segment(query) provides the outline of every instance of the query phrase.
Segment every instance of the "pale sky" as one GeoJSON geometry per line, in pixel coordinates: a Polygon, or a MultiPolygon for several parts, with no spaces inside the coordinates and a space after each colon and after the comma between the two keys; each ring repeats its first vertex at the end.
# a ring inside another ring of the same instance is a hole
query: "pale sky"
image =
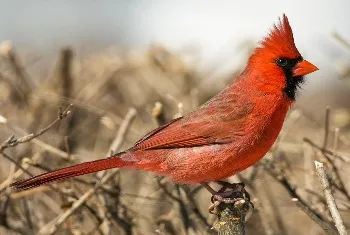
{"type": "Polygon", "coordinates": [[[153,42],[159,42],[176,49],[188,45],[194,45],[200,49],[204,64],[215,64],[216,60],[221,60],[229,66],[234,67],[238,57],[235,54],[238,46],[245,38],[251,38],[257,41],[264,36],[282,13],[286,13],[293,29],[296,42],[298,48],[304,56],[323,69],[324,73],[314,74],[322,78],[316,82],[312,82],[313,86],[326,86],[329,80],[326,75],[333,70],[333,60],[341,58],[349,58],[349,56],[330,36],[330,31],[336,31],[350,41],[350,0],[329,1],[321,0],[300,0],[288,1],[284,0],[276,1],[271,0],[257,1],[210,0],[126,0],[122,1],[64,0],[58,1],[36,0],[26,1],[0,0],[0,41],[11,40],[17,47],[45,53],[49,51],[54,52],[61,46],[68,45],[79,47],[93,42],[104,46],[121,44],[133,47],[141,47],[153,42]]]}

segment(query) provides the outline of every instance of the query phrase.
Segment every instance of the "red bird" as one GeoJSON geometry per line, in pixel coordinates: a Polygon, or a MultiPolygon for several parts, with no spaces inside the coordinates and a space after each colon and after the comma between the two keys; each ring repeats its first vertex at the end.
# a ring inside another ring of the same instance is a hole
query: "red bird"
{"type": "Polygon", "coordinates": [[[108,158],[84,163],[42,174],[29,179],[13,183],[12,187],[19,189],[27,189],[54,181],[114,168],[127,168],[144,170],[171,177],[175,182],[190,183],[201,183],[214,194],[216,193],[208,186],[207,182],[221,180],[237,173],[252,165],[263,157],[273,144],[279,134],[288,111],[295,100],[297,91],[304,80],[304,76],[319,69],[303,58],[295,46],[292,30],[285,14],[282,19],[272,30],[250,57],[244,70],[235,81],[214,97],[194,111],[183,117],[174,120],[150,132],[129,149],[108,158]]]}

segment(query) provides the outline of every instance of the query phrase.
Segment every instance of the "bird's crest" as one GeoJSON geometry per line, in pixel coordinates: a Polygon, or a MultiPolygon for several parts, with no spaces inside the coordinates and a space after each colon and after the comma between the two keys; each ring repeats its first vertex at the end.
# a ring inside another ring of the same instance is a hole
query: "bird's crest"
{"type": "Polygon", "coordinates": [[[261,49],[267,49],[275,54],[282,55],[286,57],[292,58],[296,58],[300,56],[300,54],[295,45],[294,40],[293,33],[287,17],[284,13],[282,19],[279,19],[279,23],[274,25],[273,29],[270,32],[267,37],[264,38],[261,42],[261,49]]]}

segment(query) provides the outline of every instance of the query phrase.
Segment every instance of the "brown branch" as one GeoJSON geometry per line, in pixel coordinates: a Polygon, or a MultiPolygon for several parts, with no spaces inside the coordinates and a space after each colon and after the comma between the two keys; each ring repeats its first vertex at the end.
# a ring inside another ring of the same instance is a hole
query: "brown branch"
{"type": "Polygon", "coordinates": [[[135,108],[130,108],[119,128],[114,140],[112,143],[110,147],[110,152],[112,153],[116,153],[120,148],[124,142],[126,133],[130,128],[130,126],[132,122],[136,116],[137,112],[135,108]]]}
{"type": "MultiPolygon", "coordinates": [[[[79,208],[84,205],[86,201],[96,193],[98,189],[115,176],[119,171],[119,169],[112,169],[109,173],[105,174],[99,182],[76,201],[73,204],[69,209],[55,219],[53,224],[49,223],[40,230],[39,234],[54,234],[61,225],[79,208]]],[[[120,128],[119,129],[115,140],[111,146],[110,150],[118,150],[125,138],[125,136],[130,127],[131,123],[134,119],[136,115],[136,109],[131,108],[127,114],[120,128]]],[[[103,219],[101,223],[105,222],[103,219]]]]}
{"type": "Polygon", "coordinates": [[[338,181],[338,184],[334,183],[331,185],[334,185],[340,192],[344,194],[345,197],[349,200],[350,200],[350,194],[346,188],[344,183],[341,177],[340,176],[338,169],[335,165],[332,158],[327,155],[328,154],[329,154],[333,156],[337,156],[340,157],[333,151],[332,151],[325,149],[322,148],[317,145],[310,140],[306,138],[304,138],[304,141],[308,143],[315,148],[319,150],[323,154],[324,158],[328,161],[332,168],[332,170],[336,177],[338,181]]]}
{"type": "MultiPolygon", "coordinates": [[[[110,144],[109,152],[106,157],[108,157],[114,153],[118,152],[124,142],[126,134],[130,128],[132,121],[135,119],[137,112],[135,108],[130,108],[119,128],[117,133],[111,145],[110,144]]],[[[103,206],[104,207],[103,209],[101,205],[99,208],[99,214],[103,216],[104,218],[99,227],[101,230],[103,234],[110,234],[111,226],[110,220],[108,214],[105,195],[99,193],[98,198],[103,206]]],[[[103,176],[103,172],[99,175],[103,176]]]]}
{"type": "Polygon", "coordinates": [[[31,217],[32,215],[32,211],[31,213],[30,207],[28,203],[28,198],[24,198],[26,199],[22,200],[24,212],[24,216],[26,220],[26,224],[28,225],[28,229],[31,231],[27,231],[31,234],[33,234],[34,230],[33,221],[31,217]]]}
{"type": "Polygon", "coordinates": [[[10,137],[0,145],[0,152],[2,152],[6,149],[8,148],[17,146],[19,144],[26,143],[39,136],[40,136],[49,130],[55,125],[63,119],[70,114],[69,108],[70,109],[72,105],[69,105],[66,110],[62,111],[63,110],[60,110],[57,118],[51,123],[46,127],[42,129],[37,133],[32,133],[28,135],[24,136],[21,137],[17,139],[13,136],[10,137]]]}
{"type": "MultiPolygon", "coordinates": [[[[211,233],[211,229],[210,231],[211,226],[207,221],[203,214],[200,211],[193,196],[194,195],[193,191],[189,191],[189,189],[184,187],[185,186],[180,186],[181,188],[185,193],[185,197],[184,199],[186,204],[186,208],[188,208],[192,213],[195,217],[195,219],[196,219],[207,233],[211,233]]],[[[202,188],[202,187],[203,186],[199,187],[202,188]]]]}
{"type": "MultiPolygon", "coordinates": [[[[29,171],[16,161],[13,159],[8,155],[3,152],[1,154],[3,157],[11,162],[17,167],[21,170],[26,173],[30,176],[33,176],[29,171]]],[[[0,191],[1,193],[1,189],[0,191]]]]}
{"type": "Polygon", "coordinates": [[[30,94],[32,91],[33,84],[31,79],[25,70],[23,65],[22,65],[16,52],[11,42],[7,41],[0,44],[0,55],[7,59],[7,61],[15,75],[16,79],[12,82],[9,84],[14,85],[13,88],[18,94],[14,94],[14,98],[21,104],[27,104],[28,102],[28,98],[30,94]]]}
{"type": "Polygon", "coordinates": [[[40,230],[39,234],[54,234],[60,226],[61,225],[79,208],[92,196],[94,195],[99,187],[113,178],[113,177],[118,171],[118,169],[114,169],[103,177],[95,186],[95,187],[89,190],[76,201],[73,204],[70,209],[66,211],[55,219],[57,221],[51,226],[45,226],[40,230]]]}
{"type": "Polygon", "coordinates": [[[328,149],[326,149],[322,147],[321,147],[308,138],[303,138],[303,141],[309,144],[313,147],[326,154],[328,154],[338,158],[342,161],[348,163],[350,163],[350,157],[337,154],[335,151],[332,151],[328,149]]]}
{"type": "Polygon", "coordinates": [[[214,224],[213,228],[218,231],[218,235],[241,235],[245,234],[245,218],[247,213],[250,209],[250,201],[242,199],[234,203],[222,203],[217,207],[218,213],[218,221],[214,224]]]}
{"type": "Polygon", "coordinates": [[[343,222],[339,212],[334,198],[332,194],[329,182],[327,178],[326,172],[323,166],[323,163],[316,161],[315,162],[315,166],[324,194],[329,210],[333,219],[335,223],[336,228],[337,228],[340,235],[346,235],[347,233],[346,229],[343,222]]]}
{"type": "Polygon", "coordinates": [[[297,188],[291,184],[283,174],[283,173],[274,168],[267,165],[263,165],[265,166],[265,170],[285,188],[291,197],[293,202],[306,214],[313,220],[328,234],[332,234],[336,235],[337,233],[336,231],[324,217],[309,206],[307,202],[297,193],[297,188]]]}
{"type": "Polygon", "coordinates": [[[72,96],[73,84],[72,66],[73,60],[73,50],[69,47],[65,47],[61,49],[58,61],[57,70],[57,79],[61,86],[62,90],[60,95],[64,97],[69,98],[72,96]]]}
{"type": "Polygon", "coordinates": [[[326,149],[328,144],[329,131],[330,115],[331,110],[329,106],[328,108],[327,106],[325,115],[324,132],[325,130],[323,144],[323,149],[326,149]]]}
{"type": "Polygon", "coordinates": [[[7,219],[7,214],[8,216],[7,211],[10,203],[11,197],[10,199],[10,195],[6,195],[6,199],[5,199],[4,203],[1,204],[0,209],[0,225],[5,227],[8,228],[9,226],[7,219]]]}

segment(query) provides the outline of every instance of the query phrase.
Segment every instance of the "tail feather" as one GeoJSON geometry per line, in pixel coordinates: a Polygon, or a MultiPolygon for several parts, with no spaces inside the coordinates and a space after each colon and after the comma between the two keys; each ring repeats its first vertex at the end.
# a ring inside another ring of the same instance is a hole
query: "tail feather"
{"type": "Polygon", "coordinates": [[[132,164],[128,161],[124,161],[118,157],[109,158],[88,162],[83,163],[76,165],[49,172],[43,174],[24,180],[15,182],[11,184],[11,187],[18,189],[28,189],[32,188],[55,181],[57,181],[73,177],[92,173],[113,168],[117,168],[132,164]]]}

